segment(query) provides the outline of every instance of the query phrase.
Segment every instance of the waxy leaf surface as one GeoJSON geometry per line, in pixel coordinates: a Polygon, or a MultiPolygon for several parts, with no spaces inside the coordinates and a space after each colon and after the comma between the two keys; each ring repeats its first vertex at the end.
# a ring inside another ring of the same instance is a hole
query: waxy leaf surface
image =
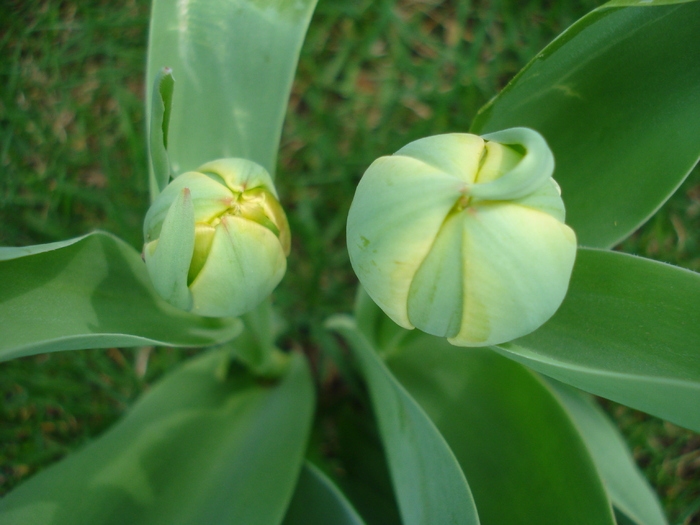
{"type": "Polygon", "coordinates": [[[567,297],[555,316],[532,334],[494,348],[503,354],[551,377],[589,392],[647,412],[693,430],[700,431],[700,289],[700,274],[654,261],[617,252],[587,249],[579,249],[567,297]]]}
{"type": "Polygon", "coordinates": [[[472,132],[480,134],[518,126],[530,127],[544,135],[554,154],[556,165],[554,177],[561,186],[567,213],[567,223],[575,229],[580,245],[595,247],[611,247],[626,237],[653,214],[681,183],[700,157],[700,136],[697,131],[700,118],[700,49],[697,36],[700,32],[700,2],[676,3],[656,2],[638,7],[602,7],[585,16],[557,38],[526,66],[501,93],[481,110],[473,123],[472,132]]]}
{"type": "Polygon", "coordinates": [[[227,157],[243,157],[257,162],[273,174],[283,120],[300,49],[316,0],[154,0],[149,45],[147,85],[152,86],[158,72],[164,67],[170,68],[176,80],[168,136],[168,155],[175,175],[194,169],[205,162],[227,157]]]}
{"type": "Polygon", "coordinates": [[[208,319],[186,313],[165,303],[153,289],[140,256],[133,248],[109,234],[97,232],[83,237],[61,242],[23,248],[0,248],[0,280],[4,283],[0,290],[0,331],[3,335],[0,345],[0,360],[53,351],[91,348],[128,347],[148,345],[189,346],[208,346],[233,339],[243,327],[237,318],[208,319]]]}
{"type": "Polygon", "coordinates": [[[432,422],[416,402],[391,374],[364,335],[358,331],[353,318],[337,316],[329,321],[328,326],[341,334],[351,347],[367,382],[389,466],[398,504],[404,525],[416,525],[429,523],[478,524],[479,520],[467,482],[451,450],[432,422]]]}
{"type": "Polygon", "coordinates": [[[387,365],[398,380],[431,418],[457,458],[471,487],[482,524],[487,525],[517,524],[522,525],[614,525],[611,505],[587,448],[565,409],[538,375],[486,348],[457,348],[438,338],[415,332],[405,339],[399,350],[387,358],[387,365]]]}
{"type": "Polygon", "coordinates": [[[157,385],[140,400],[122,421],[93,443],[27,481],[0,502],[0,521],[5,525],[171,525],[218,524],[276,525],[281,522],[293,494],[302,463],[312,417],[314,398],[312,381],[304,357],[293,354],[287,374],[276,382],[259,382],[239,365],[229,363],[226,350],[210,353],[190,362],[157,385]]]}
{"type": "Polygon", "coordinates": [[[550,379],[548,383],[553,387],[559,400],[563,403],[584,440],[590,452],[616,510],[637,525],[667,525],[658,499],[646,479],[637,466],[623,438],[614,424],[590,396],[571,387],[550,379]]]}

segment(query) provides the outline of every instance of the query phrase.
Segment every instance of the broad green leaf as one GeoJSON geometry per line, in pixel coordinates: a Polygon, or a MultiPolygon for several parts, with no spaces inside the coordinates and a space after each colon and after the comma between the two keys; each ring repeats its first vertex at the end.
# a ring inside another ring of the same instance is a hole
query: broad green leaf
{"type": "Polygon", "coordinates": [[[592,393],[650,413],[696,431],[700,431],[700,289],[700,274],[661,263],[617,252],[579,249],[568,294],[555,316],[532,334],[494,348],[505,355],[553,378],[592,393]]]}
{"type": "Polygon", "coordinates": [[[428,414],[446,440],[459,462],[473,492],[481,522],[485,525],[517,524],[522,525],[579,525],[614,524],[611,505],[586,446],[567,413],[541,378],[526,368],[486,348],[461,348],[452,346],[444,340],[417,332],[403,342],[401,350],[387,359],[387,365],[399,381],[428,414]]]}
{"type": "Polygon", "coordinates": [[[313,412],[313,385],[306,362],[301,355],[292,355],[288,372],[279,382],[259,382],[239,365],[229,363],[227,351],[216,351],[191,361],[157,385],[140,400],[122,421],[93,443],[35,476],[0,501],[0,522],[4,525],[162,525],[222,524],[275,525],[281,522],[294,490],[301,466],[313,412]]]}
{"type": "Polygon", "coordinates": [[[659,6],[668,2],[657,2],[654,6],[632,7],[602,7],[585,16],[562,34],[526,66],[501,93],[478,113],[471,130],[478,134],[519,126],[531,127],[543,134],[554,153],[556,165],[554,177],[560,184],[567,211],[567,221],[575,230],[581,245],[595,247],[611,247],[626,237],[653,214],[676,189],[696,163],[700,154],[700,136],[696,131],[700,118],[700,48],[696,39],[700,31],[700,1],[659,6]]]}
{"type": "Polygon", "coordinates": [[[615,426],[596,403],[588,396],[573,388],[550,379],[550,383],[573,419],[591,454],[597,468],[604,482],[607,491],[618,512],[622,513],[635,525],[666,525],[667,523],[657,497],[638,468],[624,440],[615,426]]]}
{"type": "Polygon", "coordinates": [[[161,68],[156,74],[153,84],[153,88],[151,96],[151,109],[149,127],[149,155],[151,160],[149,186],[152,200],[160,193],[170,180],[170,163],[167,150],[168,144],[168,133],[172,102],[174,83],[172,72],[169,68],[161,68]]]}
{"type": "Polygon", "coordinates": [[[307,462],[301,472],[295,492],[282,525],[364,525],[364,522],[335,484],[316,467],[312,464],[307,462]]]}
{"type": "Polygon", "coordinates": [[[233,339],[243,327],[237,318],[211,319],[188,314],[165,303],[153,289],[140,256],[134,249],[117,238],[100,231],[86,236],[58,243],[21,248],[0,248],[0,331],[3,335],[0,345],[0,361],[45,352],[89,348],[124,347],[148,345],[188,346],[208,346],[233,339]]]}
{"type": "Polygon", "coordinates": [[[205,162],[225,157],[243,157],[257,162],[273,174],[283,120],[300,49],[316,0],[155,0],[153,6],[149,47],[147,85],[151,87],[158,71],[165,67],[170,68],[178,82],[174,94],[168,140],[169,157],[175,174],[194,169],[205,162]]]}
{"type": "Polygon", "coordinates": [[[346,339],[359,363],[370,392],[390,470],[403,523],[407,525],[429,524],[478,524],[479,520],[467,482],[453,454],[436,428],[424,412],[392,375],[378,356],[368,341],[358,330],[353,319],[342,316],[337,316],[328,321],[329,328],[336,330],[346,339]]]}

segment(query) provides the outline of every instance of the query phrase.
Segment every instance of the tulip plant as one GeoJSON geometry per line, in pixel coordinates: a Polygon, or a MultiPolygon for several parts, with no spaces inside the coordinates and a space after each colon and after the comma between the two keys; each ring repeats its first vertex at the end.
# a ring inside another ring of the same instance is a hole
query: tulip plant
{"type": "Polygon", "coordinates": [[[73,349],[148,346],[211,347],[163,378],[108,432],[81,450],[32,477],[0,501],[0,524],[213,524],[268,525],[502,524],[661,525],[668,522],[616,429],[590,394],[604,397],[700,432],[700,275],[684,269],[611,250],[649,218],[677,188],[700,158],[700,1],[613,0],[576,22],[540,53],[476,115],[470,130],[439,130],[375,161],[360,180],[347,221],[348,252],[360,284],[354,314],[339,313],[326,321],[330,336],[319,343],[342,371],[345,401],[340,409],[314,418],[317,394],[311,366],[304,353],[277,347],[278,319],[270,295],[285,273],[293,236],[274,184],[276,153],[296,63],[316,1],[222,0],[153,0],[147,75],[151,206],[144,220],[143,253],[104,231],[50,244],[0,249],[0,359],[73,349]]]}

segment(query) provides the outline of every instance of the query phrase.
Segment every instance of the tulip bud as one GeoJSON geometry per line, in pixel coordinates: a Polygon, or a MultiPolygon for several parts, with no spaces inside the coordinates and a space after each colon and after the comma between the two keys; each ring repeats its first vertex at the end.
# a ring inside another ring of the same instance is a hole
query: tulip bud
{"type": "Polygon", "coordinates": [[[286,270],[286,258],[290,250],[290,233],[288,223],[270,176],[264,168],[249,160],[230,158],[207,163],[192,172],[187,172],[174,179],[155,199],[145,218],[144,229],[145,242],[144,253],[147,269],[156,290],[170,304],[199,315],[212,317],[237,316],[252,310],[269,295],[281,280],[286,270]]]}
{"type": "Polygon", "coordinates": [[[542,136],[528,128],[515,128],[479,137],[471,134],[445,134],[413,141],[393,155],[377,159],[364,174],[356,191],[347,222],[347,243],[353,269],[369,295],[394,322],[409,330],[415,327],[460,346],[484,346],[504,343],[535,330],[554,314],[566,294],[576,253],[576,236],[564,222],[565,212],[558,185],[551,177],[555,159],[542,136]]]}

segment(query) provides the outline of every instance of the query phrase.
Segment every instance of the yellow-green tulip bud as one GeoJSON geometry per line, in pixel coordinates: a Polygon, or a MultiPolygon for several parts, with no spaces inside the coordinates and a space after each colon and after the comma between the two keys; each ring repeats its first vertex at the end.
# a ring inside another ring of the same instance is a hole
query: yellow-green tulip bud
{"type": "Polygon", "coordinates": [[[505,342],[534,331],[554,314],[566,294],[576,253],[576,236],[564,222],[565,212],[558,185],[552,178],[554,159],[544,139],[535,130],[515,128],[482,136],[467,134],[445,134],[413,141],[393,155],[377,159],[365,173],[358,186],[347,221],[347,244],[353,268],[370,297],[400,326],[448,338],[451,343],[460,346],[486,346],[505,342]]]}
{"type": "Polygon", "coordinates": [[[268,296],[281,280],[286,270],[286,258],[290,249],[290,233],[288,224],[269,173],[261,166],[246,159],[228,158],[206,163],[195,171],[184,173],[173,180],[154,201],[145,218],[144,229],[145,242],[144,255],[149,274],[156,290],[170,304],[202,316],[219,317],[240,315],[253,309],[268,296]]]}

